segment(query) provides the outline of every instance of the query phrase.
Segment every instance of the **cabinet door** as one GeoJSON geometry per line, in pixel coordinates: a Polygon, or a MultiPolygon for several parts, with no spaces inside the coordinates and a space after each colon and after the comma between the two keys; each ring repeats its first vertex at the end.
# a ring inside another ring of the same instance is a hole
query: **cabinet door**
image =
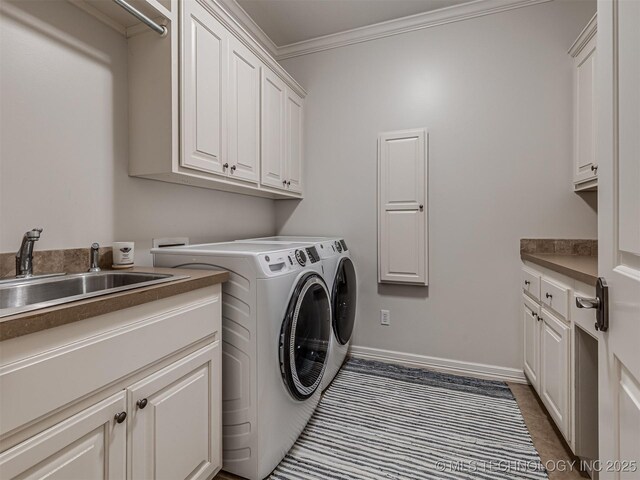
{"type": "Polygon", "coordinates": [[[200,3],[195,1],[180,2],[183,10],[182,49],[182,104],[181,137],[182,146],[181,165],[209,173],[226,174],[223,162],[225,138],[223,134],[225,113],[226,69],[226,56],[229,33],[200,3]]]}
{"type": "Polygon", "coordinates": [[[126,410],[125,391],[112,396],[0,454],[0,479],[43,479],[59,480],[80,479],[86,480],[109,479],[126,479],[126,423],[116,423],[114,416],[126,410]]]}
{"type": "Polygon", "coordinates": [[[533,308],[525,301],[523,308],[524,332],[524,371],[535,389],[539,391],[540,339],[541,322],[538,316],[538,312],[537,308],[533,308]]]}
{"type": "Polygon", "coordinates": [[[427,285],[428,260],[426,204],[427,178],[427,139],[425,129],[386,133],[379,135],[378,160],[379,176],[378,195],[378,220],[379,281],[383,282],[427,285]]]}
{"type": "Polygon", "coordinates": [[[287,188],[292,191],[298,193],[302,193],[302,182],[303,142],[303,100],[299,96],[289,89],[287,89],[286,104],[286,110],[285,114],[286,120],[285,134],[286,140],[286,162],[285,175],[287,182],[287,188]]]}
{"type": "Polygon", "coordinates": [[[284,83],[277,75],[266,68],[262,68],[262,106],[261,179],[262,184],[275,188],[286,189],[286,181],[284,177],[285,165],[285,109],[286,87],[284,83]]]}
{"type": "Polygon", "coordinates": [[[131,478],[149,480],[156,479],[185,480],[209,479],[221,466],[221,360],[219,343],[215,342],[195,352],[139,382],[128,389],[131,434],[129,447],[131,478]]]}
{"type": "Polygon", "coordinates": [[[228,153],[229,173],[230,177],[256,182],[258,181],[260,152],[260,74],[261,62],[253,53],[236,38],[232,36],[229,46],[229,94],[228,117],[228,153]]]}
{"type": "Polygon", "coordinates": [[[582,51],[576,58],[575,103],[575,128],[574,177],[574,183],[580,183],[596,177],[597,172],[596,151],[596,55],[596,37],[594,36],[587,44],[582,51]]]}
{"type": "Polygon", "coordinates": [[[541,365],[539,394],[548,411],[558,427],[568,441],[570,441],[569,418],[569,405],[570,341],[570,327],[543,309],[542,314],[542,323],[540,359],[541,365]]]}

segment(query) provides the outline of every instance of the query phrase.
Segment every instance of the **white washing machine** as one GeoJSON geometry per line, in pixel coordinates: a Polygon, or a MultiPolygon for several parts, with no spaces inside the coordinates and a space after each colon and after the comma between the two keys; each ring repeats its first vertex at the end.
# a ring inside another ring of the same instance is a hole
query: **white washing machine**
{"type": "Polygon", "coordinates": [[[320,258],[314,245],[309,243],[245,243],[232,242],[152,249],[155,266],[210,269],[219,268],[230,271],[230,280],[223,284],[222,310],[223,373],[223,470],[253,480],[265,478],[286,455],[312,415],[320,398],[321,381],[328,364],[328,355],[331,339],[331,295],[323,278],[320,258]]]}
{"type": "Polygon", "coordinates": [[[323,263],[324,277],[331,293],[332,303],[332,336],[328,364],[321,383],[321,389],[324,390],[331,382],[342,366],[347,356],[353,333],[356,319],[357,285],[356,271],[347,245],[344,239],[337,237],[285,236],[271,236],[237,241],[241,242],[251,242],[280,243],[284,245],[290,245],[300,242],[314,243],[323,263]]]}

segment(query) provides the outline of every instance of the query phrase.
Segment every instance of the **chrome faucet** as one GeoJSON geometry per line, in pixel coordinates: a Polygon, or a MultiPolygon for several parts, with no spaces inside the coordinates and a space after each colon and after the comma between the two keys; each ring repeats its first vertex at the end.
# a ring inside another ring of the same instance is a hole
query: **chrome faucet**
{"type": "Polygon", "coordinates": [[[43,230],[42,228],[34,228],[24,234],[21,246],[19,250],[16,254],[16,277],[22,278],[25,277],[31,277],[33,274],[33,253],[34,243],[38,241],[43,230]]]}
{"type": "Polygon", "coordinates": [[[99,244],[94,242],[91,246],[90,255],[90,267],[88,272],[97,272],[102,271],[98,265],[99,261],[99,244]]]}

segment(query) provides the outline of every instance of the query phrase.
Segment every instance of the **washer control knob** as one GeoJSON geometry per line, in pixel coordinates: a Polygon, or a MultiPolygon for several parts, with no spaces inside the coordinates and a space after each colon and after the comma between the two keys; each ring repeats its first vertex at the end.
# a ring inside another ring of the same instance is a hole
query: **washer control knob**
{"type": "Polygon", "coordinates": [[[335,241],[335,246],[338,253],[341,253],[343,249],[341,243],[339,241],[335,241]]]}
{"type": "Polygon", "coordinates": [[[306,265],[307,259],[307,258],[303,250],[296,250],[295,255],[297,261],[300,265],[304,267],[306,265]]]}

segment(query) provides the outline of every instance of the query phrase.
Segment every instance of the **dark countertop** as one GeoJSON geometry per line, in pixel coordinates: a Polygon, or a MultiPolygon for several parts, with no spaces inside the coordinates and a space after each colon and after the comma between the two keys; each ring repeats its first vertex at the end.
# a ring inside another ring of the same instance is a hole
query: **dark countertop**
{"type": "Polygon", "coordinates": [[[0,341],[9,339],[112,312],[214,285],[228,280],[229,274],[225,271],[158,268],[148,267],[136,267],[126,271],[133,272],[162,273],[170,273],[176,275],[188,275],[188,278],[130,290],[59,305],[47,308],[22,313],[0,319],[0,341]]]}
{"type": "Polygon", "coordinates": [[[595,285],[598,277],[598,257],[596,256],[531,253],[521,252],[522,259],[542,266],[590,285],[595,285]]]}

